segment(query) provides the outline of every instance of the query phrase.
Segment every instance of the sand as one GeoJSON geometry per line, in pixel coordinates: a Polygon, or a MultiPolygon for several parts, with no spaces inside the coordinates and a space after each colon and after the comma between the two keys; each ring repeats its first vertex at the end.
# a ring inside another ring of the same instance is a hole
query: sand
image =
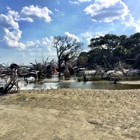
{"type": "Polygon", "coordinates": [[[140,90],[98,90],[64,89],[59,89],[55,90],[54,89],[50,90],[40,90],[36,91],[30,90],[24,91],[20,91],[17,93],[0,96],[0,140],[139,140],[140,138],[140,90]]]}

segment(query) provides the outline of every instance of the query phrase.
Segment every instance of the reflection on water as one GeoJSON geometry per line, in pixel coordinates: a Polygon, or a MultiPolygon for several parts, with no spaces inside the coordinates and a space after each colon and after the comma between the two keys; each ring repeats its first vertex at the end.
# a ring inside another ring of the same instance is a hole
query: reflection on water
{"type": "Polygon", "coordinates": [[[140,85],[130,84],[123,84],[119,83],[113,84],[113,81],[104,81],[102,80],[98,81],[94,81],[82,82],[84,81],[79,82],[74,78],[73,78],[69,80],[62,80],[59,82],[58,83],[58,78],[56,77],[54,77],[50,79],[44,79],[44,80],[37,83],[32,82],[34,83],[26,84],[26,86],[23,82],[19,85],[21,90],[38,89],[50,89],[67,88],[72,88],[89,89],[103,89],[114,90],[131,89],[140,89],[140,85]]]}
{"type": "MultiPolygon", "coordinates": [[[[28,90],[33,89],[37,90],[44,89],[51,89],[68,88],[72,88],[89,89],[103,89],[114,90],[131,89],[140,89],[140,80],[134,81],[130,81],[132,82],[128,84],[128,81],[121,81],[115,84],[113,84],[113,81],[104,81],[102,80],[98,81],[94,81],[82,82],[84,81],[78,82],[76,77],[73,77],[69,80],[61,79],[60,83],[59,81],[58,83],[58,77],[57,75],[53,75],[53,77],[49,79],[49,78],[44,79],[36,83],[34,82],[34,78],[30,78],[29,80],[30,82],[28,84],[24,82],[24,80],[22,79],[20,80],[19,85],[20,89],[23,90],[28,90]],[[136,83],[138,84],[133,84],[136,83]]],[[[0,87],[4,86],[5,82],[5,80],[4,79],[0,79],[0,87]]]]}

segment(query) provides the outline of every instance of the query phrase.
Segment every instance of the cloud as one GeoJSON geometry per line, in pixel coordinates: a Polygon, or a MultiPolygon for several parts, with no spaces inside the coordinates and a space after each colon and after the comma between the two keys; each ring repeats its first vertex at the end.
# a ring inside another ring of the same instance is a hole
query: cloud
{"type": "Polygon", "coordinates": [[[52,47],[53,41],[54,41],[54,37],[52,36],[51,35],[49,39],[48,37],[42,38],[42,43],[41,41],[42,47],[43,45],[46,49],[47,53],[49,53],[49,55],[57,56],[56,55],[55,51],[56,52],[55,48],[52,47]]]}
{"type": "Polygon", "coordinates": [[[92,38],[96,38],[102,36],[103,36],[105,35],[101,32],[93,32],[95,33],[91,32],[93,33],[87,32],[83,33],[80,35],[85,38],[88,44],[90,44],[91,37],[92,38]]]}
{"type": "Polygon", "coordinates": [[[15,11],[10,9],[9,7],[8,10],[8,15],[11,15],[12,16],[14,20],[19,20],[20,16],[18,12],[15,11]]]}
{"type": "Polygon", "coordinates": [[[7,46],[12,47],[18,47],[24,49],[25,47],[25,45],[23,43],[19,42],[20,37],[21,39],[22,31],[19,30],[19,26],[18,22],[14,21],[13,13],[9,12],[7,15],[1,14],[0,17],[0,27],[2,27],[4,31],[3,40],[2,38],[3,43],[7,44],[7,46]]]}
{"type": "Polygon", "coordinates": [[[8,46],[13,47],[20,47],[22,49],[26,48],[25,47],[25,45],[23,43],[19,42],[18,42],[21,37],[22,31],[21,31],[18,29],[11,31],[7,30],[9,29],[4,28],[5,33],[4,38],[4,40],[8,46]]]}
{"type": "Polygon", "coordinates": [[[33,53],[34,51],[34,53],[45,52],[49,54],[47,55],[51,55],[56,56],[56,55],[55,51],[56,52],[55,48],[52,47],[53,40],[53,36],[50,36],[50,38],[46,37],[42,38],[41,40],[37,40],[33,42],[34,41],[26,41],[26,47],[24,51],[29,51],[33,53]]]}
{"type": "Polygon", "coordinates": [[[72,4],[78,4],[79,5],[81,3],[86,2],[90,2],[92,0],[79,0],[77,1],[68,1],[72,4]]]}
{"type": "Polygon", "coordinates": [[[85,2],[90,2],[92,0],[78,0],[80,3],[85,2]]]}
{"type": "Polygon", "coordinates": [[[70,32],[65,32],[65,35],[69,37],[77,40],[78,41],[80,41],[78,37],[73,34],[68,33],[70,32]]]}
{"type": "Polygon", "coordinates": [[[14,21],[13,17],[11,16],[13,15],[7,14],[9,15],[0,14],[0,27],[4,28],[13,29],[18,29],[19,27],[18,23],[14,21]]]}
{"type": "Polygon", "coordinates": [[[33,22],[33,19],[32,19],[28,17],[23,17],[20,15],[21,14],[15,11],[10,9],[12,8],[8,7],[7,6],[8,14],[9,15],[11,15],[13,17],[14,21],[19,21],[23,20],[24,21],[33,22]]]}
{"type": "Polygon", "coordinates": [[[6,14],[0,14],[0,26],[3,30],[4,32],[0,39],[2,43],[6,45],[5,48],[10,47],[22,49],[26,49],[26,47],[37,46],[40,44],[39,42],[35,44],[35,43],[31,41],[27,41],[26,44],[23,43],[19,41],[22,36],[22,32],[19,28],[19,26],[18,21],[25,20],[23,21],[33,22],[34,20],[35,19],[40,18],[44,20],[46,21],[44,22],[49,22],[51,21],[51,17],[48,15],[53,13],[46,7],[40,8],[37,6],[30,5],[29,7],[26,6],[22,8],[21,12],[20,13],[16,11],[10,9],[12,8],[8,7],[7,6],[8,13],[6,14]]]}
{"type": "Polygon", "coordinates": [[[32,41],[27,41],[26,44],[27,47],[30,47],[35,45],[36,44],[32,41]]]}
{"type": "Polygon", "coordinates": [[[81,36],[85,38],[86,38],[88,44],[89,44],[92,37],[92,34],[88,32],[84,32],[86,33],[82,33],[81,36]]]}
{"type": "Polygon", "coordinates": [[[28,17],[28,18],[33,20],[34,19],[38,18],[46,20],[44,21],[46,22],[50,22],[52,20],[50,16],[48,15],[53,13],[52,12],[52,11],[47,8],[48,7],[39,8],[38,6],[30,5],[29,7],[27,6],[23,7],[20,14],[22,15],[20,16],[23,16],[28,17]]]}
{"type": "Polygon", "coordinates": [[[105,35],[101,32],[95,32],[94,34],[94,38],[97,38],[101,36],[103,36],[105,35]]]}
{"type": "Polygon", "coordinates": [[[93,21],[106,22],[111,22],[115,20],[122,19],[124,19],[127,14],[128,16],[129,11],[128,8],[125,3],[120,0],[95,0],[95,2],[84,9],[84,12],[87,14],[91,15],[91,17],[93,21]]]}
{"type": "Polygon", "coordinates": [[[6,8],[8,9],[8,15],[11,15],[15,21],[24,21],[33,22],[33,18],[32,20],[30,17],[21,17],[23,16],[19,13],[13,10],[12,11],[10,7],[6,8]]]}
{"type": "Polygon", "coordinates": [[[57,9],[54,10],[57,12],[59,12],[59,10],[57,9]]]}
{"type": "Polygon", "coordinates": [[[69,1],[69,3],[74,4],[80,5],[79,4],[79,2],[75,1],[69,1]]]}
{"type": "Polygon", "coordinates": [[[42,38],[42,44],[48,46],[52,46],[53,38],[52,40],[52,36],[50,39],[46,37],[44,38],[42,38]]]}
{"type": "Polygon", "coordinates": [[[136,23],[133,16],[130,14],[129,14],[125,17],[125,21],[122,23],[125,24],[125,28],[122,30],[126,30],[131,28],[131,30],[136,30],[133,32],[140,32],[140,29],[139,22],[136,23]]]}

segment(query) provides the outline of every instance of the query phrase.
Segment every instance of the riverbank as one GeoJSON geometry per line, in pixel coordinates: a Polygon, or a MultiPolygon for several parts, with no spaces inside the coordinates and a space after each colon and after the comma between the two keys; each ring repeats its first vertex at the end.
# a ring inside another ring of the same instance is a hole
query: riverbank
{"type": "Polygon", "coordinates": [[[140,139],[140,90],[95,90],[87,89],[89,90],[79,89],[59,89],[55,90],[51,90],[33,90],[19,91],[19,93],[9,94],[0,97],[0,139],[4,140],[8,140],[12,139],[17,140],[23,140],[27,139],[34,140],[99,140],[103,139],[106,140],[136,140],[140,139]]]}
{"type": "Polygon", "coordinates": [[[140,81],[138,80],[136,81],[119,81],[118,83],[122,84],[135,85],[140,85],[140,81]]]}

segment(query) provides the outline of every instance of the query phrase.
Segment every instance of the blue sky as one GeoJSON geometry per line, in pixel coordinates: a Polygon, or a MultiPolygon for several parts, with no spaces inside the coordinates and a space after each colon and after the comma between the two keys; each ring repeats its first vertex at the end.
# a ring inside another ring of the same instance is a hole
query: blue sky
{"type": "Polygon", "coordinates": [[[49,60],[56,59],[56,54],[55,49],[51,46],[52,40],[54,36],[64,36],[64,35],[72,37],[83,43],[84,43],[83,49],[88,51],[88,45],[91,38],[105,35],[106,34],[126,35],[129,36],[135,33],[140,32],[140,18],[139,14],[140,10],[140,0],[19,0],[1,0],[0,9],[0,64],[2,63],[9,64],[13,63],[22,64],[29,64],[30,62],[34,63],[36,58],[37,62],[42,62],[42,58],[49,58],[49,60]]]}

